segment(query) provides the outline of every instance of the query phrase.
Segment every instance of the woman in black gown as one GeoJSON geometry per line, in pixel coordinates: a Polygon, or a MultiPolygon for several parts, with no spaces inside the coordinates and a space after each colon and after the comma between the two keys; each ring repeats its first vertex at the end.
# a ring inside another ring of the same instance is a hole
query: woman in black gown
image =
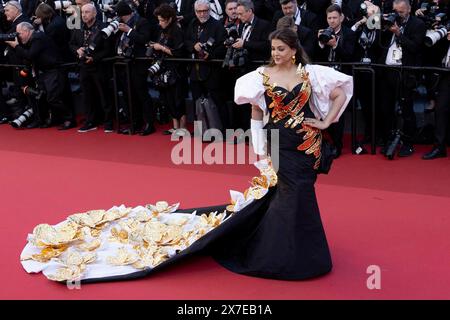
{"type": "MultiPolygon", "coordinates": [[[[333,268],[325,234],[320,217],[314,186],[321,157],[322,129],[326,129],[341,113],[348,102],[346,92],[338,86],[329,89],[330,93],[328,97],[331,105],[325,117],[317,120],[310,103],[310,97],[313,93],[309,73],[317,73],[330,72],[326,69],[314,70],[314,66],[305,67],[309,62],[303,50],[298,44],[296,34],[287,28],[272,33],[270,37],[272,45],[272,64],[256,71],[262,76],[265,104],[268,108],[253,104],[251,125],[253,143],[257,154],[264,154],[264,144],[262,132],[264,108],[269,114],[269,121],[264,127],[267,131],[267,149],[273,151],[271,144],[271,134],[275,128],[279,134],[279,156],[278,183],[274,191],[259,201],[267,202],[265,206],[257,205],[256,213],[250,213],[254,204],[242,210],[238,215],[253,215],[253,222],[246,223],[219,245],[215,247],[215,259],[227,268],[235,272],[255,276],[282,279],[303,279],[318,276],[328,272],[333,268]]],[[[248,98],[248,80],[244,77],[235,86],[246,88],[244,95],[248,98]]],[[[241,92],[237,92],[237,100],[242,100],[241,92]]]]}
{"type": "MultiPolygon", "coordinates": [[[[253,148],[258,155],[265,157],[266,141],[263,128],[267,130],[267,150],[271,150],[270,156],[278,171],[276,176],[270,167],[270,184],[265,184],[264,193],[257,194],[245,193],[243,202],[236,201],[231,206],[223,206],[178,210],[182,214],[194,212],[198,215],[226,211],[226,219],[205,232],[200,232],[204,227],[193,227],[201,234],[194,241],[154,264],[145,262],[144,268],[114,269],[102,260],[97,266],[84,272],[82,282],[90,282],[131,279],[146,276],[197,253],[209,253],[222,265],[233,272],[260,277],[290,280],[306,279],[328,273],[332,267],[330,254],[317,203],[314,186],[322,155],[322,130],[338,120],[352,96],[353,78],[331,68],[309,64],[308,60],[298,42],[296,33],[290,29],[276,30],[270,37],[272,48],[272,63],[247,74],[237,80],[235,88],[235,103],[240,104],[253,104],[251,126],[253,148]],[[275,132],[279,135],[279,144],[272,143],[275,132]],[[264,126],[264,114],[269,119],[264,126]]],[[[21,256],[24,268],[29,272],[39,272],[49,266],[45,264],[37,264],[24,257],[38,250],[28,243],[21,256]]],[[[153,244],[137,242],[139,250],[162,249],[166,246],[158,241],[145,239],[153,244]]],[[[132,253],[139,235],[139,231],[127,246],[132,253]]],[[[116,254],[114,247],[111,243],[103,249],[107,253],[116,254]]],[[[105,228],[100,239],[110,239],[109,230],[105,228]]],[[[157,218],[165,210],[152,212],[152,216],[157,218]]],[[[144,231],[155,222],[145,222],[144,231]]],[[[129,221],[130,216],[124,216],[120,222],[129,221]]],[[[147,219],[132,222],[138,226],[147,219]]]]}

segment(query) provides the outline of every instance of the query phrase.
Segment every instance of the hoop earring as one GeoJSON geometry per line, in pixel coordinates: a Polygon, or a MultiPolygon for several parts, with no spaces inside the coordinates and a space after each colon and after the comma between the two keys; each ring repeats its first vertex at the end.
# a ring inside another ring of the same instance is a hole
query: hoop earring
{"type": "Polygon", "coordinates": [[[292,56],[291,60],[293,65],[294,64],[296,63],[296,59],[295,54],[294,56],[292,56]]]}

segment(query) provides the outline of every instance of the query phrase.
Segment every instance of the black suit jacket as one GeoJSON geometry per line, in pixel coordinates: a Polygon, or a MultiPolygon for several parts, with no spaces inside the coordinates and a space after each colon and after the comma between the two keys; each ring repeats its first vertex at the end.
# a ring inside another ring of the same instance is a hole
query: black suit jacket
{"type": "MultiPolygon", "coordinates": [[[[113,49],[112,42],[112,37],[107,39],[103,39],[99,34],[101,29],[108,25],[97,20],[94,24],[92,28],[93,32],[90,41],[96,41],[96,47],[92,56],[94,61],[89,65],[84,63],[80,61],[80,66],[95,69],[101,61],[105,58],[113,55],[112,50],[113,49]]],[[[73,30],[71,40],[70,38],[69,44],[70,50],[74,58],[78,59],[77,51],[80,47],[84,47],[90,43],[84,43],[84,31],[86,27],[83,23],[81,29],[77,29],[73,30]]]]}
{"type": "Polygon", "coordinates": [[[307,10],[317,15],[317,23],[318,29],[326,28],[328,24],[327,25],[326,13],[326,9],[330,6],[331,2],[330,0],[307,0],[305,1],[300,1],[303,2],[301,3],[306,2],[307,6],[307,10]]]}
{"type": "MultiPolygon", "coordinates": [[[[157,34],[157,33],[146,18],[144,18],[136,14],[135,19],[137,20],[132,27],[133,30],[129,33],[130,45],[134,46],[133,47],[133,53],[134,57],[145,57],[146,49],[146,44],[151,40],[153,35],[157,34]]],[[[122,33],[120,32],[118,36],[119,40],[122,33]]]]}
{"type": "MultiPolygon", "coordinates": [[[[7,48],[6,61],[11,64],[21,64],[23,63],[23,59],[17,56],[16,52],[10,47],[8,46],[7,48]]],[[[22,13],[15,21],[10,24],[9,29],[5,32],[8,33],[12,33],[16,32],[16,28],[19,23],[26,22],[30,22],[28,18],[24,15],[22,13]]]]}
{"type": "MultiPolygon", "coordinates": [[[[267,60],[270,56],[270,43],[268,39],[271,30],[270,23],[255,16],[252,25],[250,36],[247,41],[244,42],[244,48],[248,50],[249,55],[248,57],[250,61],[255,60],[267,60]]],[[[239,34],[242,36],[244,25],[242,22],[239,26],[239,34]]]]}
{"type": "MultiPolygon", "coordinates": [[[[399,42],[402,49],[402,65],[407,66],[418,66],[422,65],[422,57],[426,27],[423,21],[414,16],[410,16],[405,26],[404,31],[399,37],[399,42]]],[[[383,48],[379,63],[385,63],[392,38],[393,33],[389,31],[386,31],[381,34],[383,48]]]]}
{"type": "MultiPolygon", "coordinates": [[[[225,48],[223,44],[225,37],[225,30],[221,22],[211,17],[202,25],[203,30],[199,35],[198,31],[200,24],[197,18],[192,20],[185,33],[185,47],[187,52],[191,55],[193,54],[195,58],[199,58],[198,53],[194,48],[194,46],[197,42],[206,43],[211,38],[215,40],[210,53],[207,59],[223,59],[225,52],[225,48]]],[[[208,79],[208,81],[218,81],[218,64],[202,63],[195,63],[192,67],[190,77],[195,81],[204,80],[208,79]]]]}
{"type": "MultiPolygon", "coordinates": [[[[335,53],[335,57],[334,62],[354,62],[354,55],[356,40],[356,33],[346,26],[342,25],[340,33],[340,38],[336,49],[334,49],[335,53]]],[[[323,49],[319,47],[319,53],[318,58],[319,56],[320,61],[328,61],[329,54],[332,49],[330,46],[326,45],[323,49]]]]}
{"type": "Polygon", "coordinates": [[[297,27],[297,32],[300,43],[303,48],[311,59],[314,60],[315,58],[315,45],[316,37],[314,32],[310,29],[301,25],[297,27]]]}
{"type": "MultiPolygon", "coordinates": [[[[319,27],[317,16],[317,15],[312,12],[308,10],[305,10],[300,8],[301,21],[300,25],[301,25],[308,28],[312,31],[316,33],[319,27]]],[[[278,20],[284,16],[284,14],[282,10],[278,10],[274,15],[272,21],[272,30],[275,30],[278,20]]]]}
{"type": "Polygon", "coordinates": [[[62,58],[58,51],[54,42],[43,32],[35,31],[32,35],[29,41],[26,45],[22,45],[16,46],[15,51],[18,57],[23,59],[28,62],[31,62],[36,69],[42,71],[53,69],[58,65],[62,63],[62,58]]]}
{"type": "Polygon", "coordinates": [[[69,45],[68,39],[70,39],[70,32],[66,24],[66,20],[56,14],[49,23],[43,26],[44,28],[45,34],[49,36],[53,41],[56,45],[64,61],[68,61],[73,60],[70,50],[69,45]]]}

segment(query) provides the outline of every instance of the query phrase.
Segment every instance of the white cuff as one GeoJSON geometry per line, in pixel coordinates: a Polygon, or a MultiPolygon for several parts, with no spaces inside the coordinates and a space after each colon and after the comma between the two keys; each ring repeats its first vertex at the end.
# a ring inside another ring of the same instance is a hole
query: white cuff
{"type": "Polygon", "coordinates": [[[266,138],[263,128],[263,121],[261,120],[257,120],[251,119],[251,124],[250,129],[251,127],[252,143],[254,152],[258,155],[264,155],[266,154],[265,150],[266,138]]]}

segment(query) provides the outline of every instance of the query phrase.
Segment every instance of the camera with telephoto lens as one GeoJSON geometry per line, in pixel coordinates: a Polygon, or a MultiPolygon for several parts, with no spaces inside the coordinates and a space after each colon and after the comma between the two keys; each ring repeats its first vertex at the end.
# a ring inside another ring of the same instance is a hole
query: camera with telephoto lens
{"type": "Polygon", "coordinates": [[[12,32],[14,33],[0,34],[0,42],[9,41],[14,41],[18,35],[18,33],[16,32],[12,32]]]}
{"type": "Polygon", "coordinates": [[[395,24],[400,25],[401,23],[401,19],[400,15],[396,12],[392,12],[384,15],[381,15],[381,26],[382,30],[386,30],[393,26],[395,24]]]}
{"type": "Polygon", "coordinates": [[[213,49],[214,44],[216,39],[210,38],[206,41],[208,42],[202,43],[200,44],[201,50],[199,53],[200,58],[204,58],[206,55],[210,55],[213,49]]]}
{"type": "Polygon", "coordinates": [[[15,128],[19,128],[22,127],[23,124],[29,120],[30,120],[34,113],[32,108],[29,108],[18,117],[10,122],[10,125],[15,128]]]}
{"type": "Polygon", "coordinates": [[[438,26],[437,29],[429,30],[427,30],[426,35],[424,40],[424,44],[428,47],[430,47],[437,43],[440,40],[445,37],[450,30],[450,21],[449,21],[446,26],[438,26]]]}
{"type": "Polygon", "coordinates": [[[319,42],[323,44],[325,44],[329,42],[335,34],[334,29],[330,27],[329,27],[323,31],[318,37],[319,42]]]}
{"type": "Polygon", "coordinates": [[[24,86],[23,89],[23,93],[27,96],[31,97],[37,100],[40,100],[45,93],[45,91],[41,89],[37,86],[35,88],[28,86],[24,86]]]}
{"type": "Polygon", "coordinates": [[[104,39],[106,39],[110,37],[113,34],[117,33],[119,29],[119,26],[120,22],[118,18],[114,19],[109,23],[109,25],[101,30],[101,33],[104,39]]]}
{"type": "Polygon", "coordinates": [[[148,69],[149,75],[151,77],[155,76],[161,69],[162,61],[160,60],[158,60],[152,64],[148,69]]]}

